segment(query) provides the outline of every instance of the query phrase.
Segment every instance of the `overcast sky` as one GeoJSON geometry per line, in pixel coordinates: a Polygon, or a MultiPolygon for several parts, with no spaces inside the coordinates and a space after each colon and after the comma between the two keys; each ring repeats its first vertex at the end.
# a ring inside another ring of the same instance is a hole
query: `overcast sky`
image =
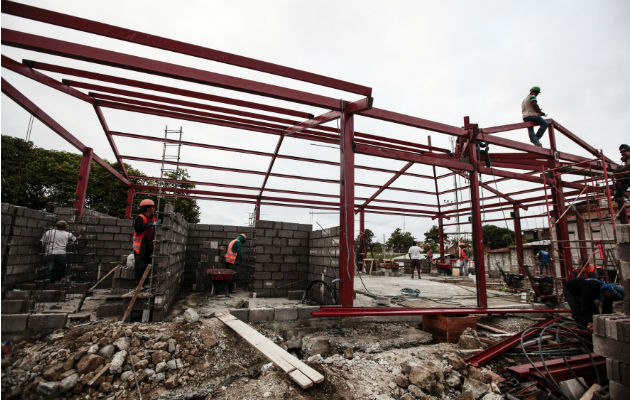
{"type": "MultiPolygon", "coordinates": [[[[107,1],[32,1],[28,4],[346,80],[373,88],[374,106],[462,127],[464,115],[484,127],[520,122],[520,104],[533,84],[543,88],[538,102],[549,115],[596,148],[618,161],[618,144],[630,141],[630,3],[626,0],[579,1],[494,1],[107,1]]],[[[167,61],[350,100],[359,96],[248,70],[2,15],[3,27],[167,61]]],[[[183,139],[273,152],[277,136],[106,109],[105,114],[111,129],[162,137],[165,126],[184,129],[183,139]]],[[[115,160],[91,106],[2,68],[2,75],[104,159],[115,160]]],[[[16,60],[32,59],[239,98],[280,105],[318,114],[325,110],[71,60],[2,46],[2,53],[16,60]]],[[[266,171],[268,158],[183,147],[183,161],[266,171]]],[[[358,117],[354,125],[358,131],[425,143],[430,133],[434,145],[451,148],[448,136],[358,117]]],[[[247,224],[253,205],[200,201],[202,223],[247,224]]],[[[435,220],[367,214],[365,224],[381,238],[401,226],[419,239],[435,220]]],[[[262,218],[313,224],[315,228],[338,225],[338,214],[311,214],[309,209],[262,207],[262,218]]],[[[2,134],[25,138],[29,115],[2,94],[2,134]]],[[[339,161],[339,149],[312,145],[307,141],[287,138],[280,153],[339,161]]],[[[278,159],[273,172],[337,179],[338,168],[278,159]]],[[[263,177],[189,168],[191,179],[259,186],[263,177]]],[[[132,139],[115,139],[121,154],[161,159],[162,149],[158,143],[145,144],[132,139]]],[[[78,152],[36,120],[30,138],[38,147],[78,152]]],[[[336,185],[269,178],[268,187],[338,194],[336,185]]],[[[432,197],[387,190],[378,198],[426,203],[435,201],[432,197]]],[[[406,163],[357,155],[356,163],[398,170],[406,163]]],[[[391,174],[357,171],[356,181],[380,185],[387,181],[391,174]]],[[[402,177],[394,186],[433,190],[433,182],[402,177]]],[[[159,175],[158,165],[131,161],[131,165],[150,175],[159,175]]],[[[561,150],[587,156],[570,141],[560,138],[561,150]]],[[[528,142],[525,129],[501,135],[528,142]]],[[[432,174],[430,167],[414,165],[409,172],[432,174]]],[[[523,229],[542,225],[544,221],[531,219],[523,221],[523,229]]],[[[526,187],[519,182],[500,186],[503,192],[526,187]]],[[[357,196],[369,197],[375,189],[356,188],[357,196]]],[[[440,191],[453,186],[452,178],[440,180],[440,191]]],[[[512,228],[512,224],[494,223],[512,228]]]]}

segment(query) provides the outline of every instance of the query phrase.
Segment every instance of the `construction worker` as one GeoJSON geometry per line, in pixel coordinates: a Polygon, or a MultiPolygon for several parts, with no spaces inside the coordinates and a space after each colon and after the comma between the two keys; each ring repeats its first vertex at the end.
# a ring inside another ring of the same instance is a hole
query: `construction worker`
{"type": "Polygon", "coordinates": [[[460,267],[462,275],[463,276],[468,276],[469,271],[468,270],[469,263],[470,259],[469,252],[468,252],[466,244],[462,242],[463,243],[459,243],[459,255],[460,267]]]}
{"type": "Polygon", "coordinates": [[[155,238],[155,227],[158,223],[155,215],[156,211],[156,206],[152,199],[143,199],[140,203],[140,213],[134,221],[133,241],[134,261],[134,270],[136,283],[140,282],[147,265],[151,263],[153,252],[155,246],[153,242],[155,238]]]}
{"type": "Polygon", "coordinates": [[[227,248],[227,251],[224,257],[226,263],[234,265],[240,264],[242,260],[242,244],[246,242],[247,238],[246,234],[242,233],[230,242],[227,248]]]}
{"type": "Polygon", "coordinates": [[[533,127],[527,127],[531,143],[539,147],[543,146],[541,145],[540,140],[544,134],[548,126],[546,120],[542,117],[546,115],[539,106],[537,101],[537,97],[540,93],[540,87],[535,86],[530,89],[529,95],[523,100],[521,104],[523,121],[528,122],[533,122],[540,127],[535,135],[533,127]]]}
{"type": "Polygon", "coordinates": [[[408,255],[410,259],[411,263],[411,277],[413,280],[415,270],[419,271],[418,272],[418,279],[421,279],[421,266],[420,262],[421,256],[421,242],[417,242],[417,243],[411,246],[408,250],[408,255]]]}
{"type": "Polygon", "coordinates": [[[548,248],[539,249],[535,256],[538,260],[539,264],[540,275],[548,275],[549,273],[549,268],[550,254],[548,250],[548,248]]]}
{"type": "Polygon", "coordinates": [[[621,160],[623,164],[621,167],[614,171],[615,179],[615,189],[614,198],[617,202],[619,207],[624,203],[625,199],[625,193],[630,186],[630,145],[626,144],[619,145],[619,149],[621,156],[621,160]]]}
{"type": "Polygon", "coordinates": [[[564,288],[564,296],[570,307],[574,319],[579,325],[592,330],[593,315],[599,313],[599,309],[595,301],[599,300],[602,306],[601,313],[606,314],[612,313],[612,306],[614,301],[618,301],[623,299],[625,294],[623,287],[616,284],[608,283],[595,279],[574,279],[565,283],[564,288]]]}
{"type": "Polygon", "coordinates": [[[433,254],[431,246],[431,244],[427,244],[425,249],[426,251],[426,260],[428,261],[429,267],[429,271],[431,271],[433,262],[433,254]]]}
{"type": "Polygon", "coordinates": [[[55,223],[55,227],[50,229],[45,232],[40,240],[44,255],[44,261],[47,267],[47,278],[52,282],[60,281],[64,276],[67,265],[67,258],[66,247],[69,242],[74,242],[78,239],[72,233],[68,232],[69,226],[65,220],[60,220],[55,223]]]}

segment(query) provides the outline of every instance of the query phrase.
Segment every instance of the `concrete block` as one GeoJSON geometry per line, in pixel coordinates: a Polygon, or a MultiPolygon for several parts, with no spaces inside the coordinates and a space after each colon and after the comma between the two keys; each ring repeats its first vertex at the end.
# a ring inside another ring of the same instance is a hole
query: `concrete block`
{"type": "Polygon", "coordinates": [[[249,310],[249,322],[255,322],[272,321],[274,318],[274,308],[253,308],[249,310]]]}
{"type": "Polygon", "coordinates": [[[294,232],[290,230],[285,230],[283,229],[279,231],[278,236],[282,238],[293,238],[293,234],[294,232]]]}
{"type": "Polygon", "coordinates": [[[275,272],[271,273],[271,279],[274,280],[280,280],[284,279],[284,273],[282,272],[275,272]]]}
{"type": "Polygon", "coordinates": [[[617,242],[620,243],[630,243],[630,224],[617,224],[616,226],[616,230],[617,242]]]}
{"type": "Polygon", "coordinates": [[[253,276],[254,279],[257,280],[261,280],[272,279],[272,273],[268,272],[255,272],[253,276]]]}
{"type": "Polygon", "coordinates": [[[626,400],[630,398],[630,386],[627,386],[615,381],[609,381],[609,391],[611,400],[626,400]]]}
{"type": "Polygon", "coordinates": [[[24,332],[27,326],[29,315],[27,314],[13,314],[9,315],[1,314],[1,333],[15,333],[24,332]]]}
{"type": "Polygon", "coordinates": [[[300,300],[303,298],[304,290],[288,290],[287,295],[288,299],[291,300],[300,300]]]}
{"type": "Polygon", "coordinates": [[[274,224],[274,222],[272,221],[258,220],[260,221],[256,221],[256,228],[257,230],[263,228],[273,228],[274,224]]]}
{"type": "Polygon", "coordinates": [[[1,300],[1,306],[2,314],[18,314],[27,312],[27,304],[28,304],[26,300],[1,300]]]}
{"type": "Polygon", "coordinates": [[[31,295],[31,291],[27,290],[12,290],[4,293],[3,294],[4,298],[9,300],[12,299],[17,299],[26,300],[30,299],[31,295]]]}
{"type": "Polygon", "coordinates": [[[610,358],[606,358],[607,375],[609,380],[615,381],[622,384],[627,386],[630,385],[630,368],[629,364],[610,358]]]}
{"type": "Polygon", "coordinates": [[[616,359],[625,363],[630,363],[630,353],[628,350],[628,344],[623,342],[618,341],[598,335],[593,335],[593,339],[594,351],[595,352],[605,357],[611,357],[616,359]]]}
{"type": "Polygon", "coordinates": [[[274,309],[274,321],[292,321],[298,319],[298,309],[295,307],[282,307],[274,309]]]}
{"type": "Polygon", "coordinates": [[[630,243],[618,243],[616,249],[616,255],[617,259],[624,261],[630,261],[630,243]]]}
{"type": "Polygon", "coordinates": [[[30,314],[28,322],[28,330],[33,332],[48,331],[62,328],[66,325],[67,319],[67,314],[30,314]]]}
{"type": "Polygon", "coordinates": [[[56,302],[65,301],[65,291],[57,290],[37,290],[31,292],[31,298],[36,302],[56,302]]]}
{"type": "Polygon", "coordinates": [[[630,261],[620,261],[620,268],[622,279],[625,280],[630,279],[630,261]]]}
{"type": "Polygon", "coordinates": [[[317,311],[321,308],[318,306],[298,306],[297,311],[298,309],[298,319],[301,320],[305,320],[315,318],[310,314],[314,311],[317,311]]]}
{"type": "Polygon", "coordinates": [[[246,308],[243,308],[239,309],[231,309],[229,310],[230,314],[234,315],[235,317],[244,322],[248,322],[249,320],[249,312],[250,310],[246,308]]]}
{"type": "Polygon", "coordinates": [[[122,317],[124,311],[122,302],[116,302],[112,303],[108,303],[100,305],[97,309],[96,314],[98,318],[119,317],[122,317]]]}

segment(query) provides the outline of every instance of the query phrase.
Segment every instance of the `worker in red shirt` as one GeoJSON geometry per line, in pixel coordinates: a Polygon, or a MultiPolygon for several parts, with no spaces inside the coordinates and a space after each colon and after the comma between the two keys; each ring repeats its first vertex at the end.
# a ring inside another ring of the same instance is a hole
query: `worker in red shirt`
{"type": "Polygon", "coordinates": [[[463,276],[468,276],[468,269],[470,258],[469,256],[469,252],[465,243],[459,243],[459,258],[461,271],[463,276]]]}

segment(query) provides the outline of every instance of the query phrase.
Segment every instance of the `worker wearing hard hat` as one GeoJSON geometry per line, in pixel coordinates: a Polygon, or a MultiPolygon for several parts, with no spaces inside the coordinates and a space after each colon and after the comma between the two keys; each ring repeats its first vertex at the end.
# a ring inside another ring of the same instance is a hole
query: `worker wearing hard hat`
{"type": "Polygon", "coordinates": [[[606,283],[596,279],[575,279],[567,282],[564,286],[564,292],[565,298],[569,305],[574,319],[578,324],[592,331],[593,314],[599,314],[599,309],[595,301],[598,300],[601,304],[601,314],[612,314],[613,301],[623,300],[625,293],[623,286],[611,283],[606,283]]]}
{"type": "Polygon", "coordinates": [[[540,127],[536,133],[534,133],[534,127],[527,127],[531,143],[539,147],[542,147],[540,140],[544,134],[548,126],[546,120],[542,117],[546,115],[539,106],[537,100],[537,96],[541,93],[540,87],[535,86],[530,89],[529,95],[523,100],[521,105],[522,111],[523,121],[528,122],[532,122],[540,127]]]}
{"type": "Polygon", "coordinates": [[[241,263],[242,259],[242,244],[246,242],[247,238],[246,234],[242,233],[230,242],[227,248],[227,251],[224,257],[226,263],[234,265],[241,263]]]}
{"type": "Polygon", "coordinates": [[[140,202],[140,213],[136,218],[134,222],[133,240],[134,262],[134,268],[136,283],[139,283],[145,270],[147,265],[151,263],[151,259],[153,254],[155,233],[156,217],[156,206],[152,199],[145,199],[140,202]]]}

